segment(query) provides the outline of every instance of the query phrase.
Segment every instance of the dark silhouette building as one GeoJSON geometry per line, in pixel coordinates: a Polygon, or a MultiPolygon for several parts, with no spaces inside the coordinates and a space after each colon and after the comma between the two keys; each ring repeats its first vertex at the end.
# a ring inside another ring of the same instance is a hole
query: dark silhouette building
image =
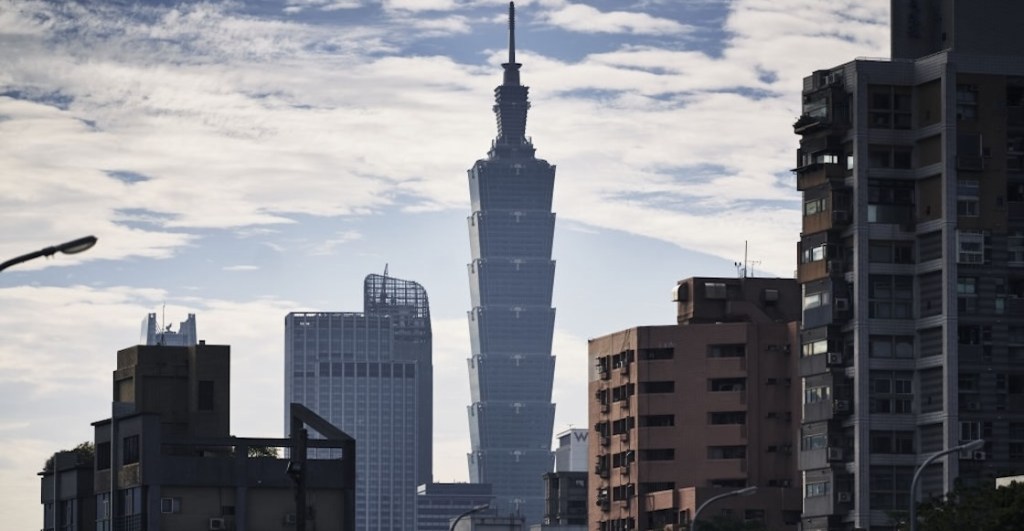
{"type": "Polygon", "coordinates": [[[417,524],[416,531],[449,531],[451,521],[460,515],[480,506],[490,505],[493,500],[492,490],[490,484],[470,483],[432,483],[419,486],[417,492],[417,524]]]}
{"type": "MultiPolygon", "coordinates": [[[[288,439],[230,437],[230,346],[200,343],[193,346],[137,346],[119,351],[113,378],[112,417],[94,423],[94,457],[74,452],[58,452],[42,475],[42,501],[48,509],[44,529],[74,530],[78,529],[148,531],[206,530],[215,531],[241,531],[296,524],[296,498],[293,478],[287,473],[289,460],[276,458],[272,449],[291,448],[297,443],[288,439]],[[54,523],[52,504],[56,501],[58,515],[54,523]]],[[[329,439],[310,440],[308,447],[342,449],[342,459],[307,459],[301,472],[306,494],[306,520],[312,530],[354,531],[354,444],[351,439],[311,413],[304,418],[314,420],[319,428],[330,427],[329,439]]]]}
{"type": "Polygon", "coordinates": [[[472,450],[468,457],[471,482],[492,483],[498,514],[521,513],[528,523],[539,523],[544,509],[544,474],[552,470],[551,444],[554,410],[551,398],[554,364],[551,349],[555,312],[551,305],[555,264],[551,258],[555,216],[551,210],[555,167],[535,157],[535,149],[525,133],[528,105],[528,88],[519,83],[520,64],[515,61],[514,7],[510,3],[509,52],[502,84],[495,89],[495,111],[498,131],[487,158],[477,161],[468,173],[473,211],[468,220],[473,261],[468,265],[472,305],[469,315],[472,356],[469,361],[472,402],[468,409],[472,450]]]}
{"type": "Polygon", "coordinates": [[[909,508],[911,480],[917,467],[931,454],[984,438],[984,448],[943,457],[922,472],[918,500],[945,494],[959,480],[969,484],[1023,471],[1024,456],[1024,41],[1020,34],[1024,3],[992,0],[893,0],[891,27],[892,60],[857,60],[813,73],[803,80],[802,114],[793,127],[800,138],[795,174],[803,205],[798,275],[803,291],[800,374],[804,400],[798,459],[804,480],[803,529],[809,531],[861,529],[893,530],[909,508]]]}

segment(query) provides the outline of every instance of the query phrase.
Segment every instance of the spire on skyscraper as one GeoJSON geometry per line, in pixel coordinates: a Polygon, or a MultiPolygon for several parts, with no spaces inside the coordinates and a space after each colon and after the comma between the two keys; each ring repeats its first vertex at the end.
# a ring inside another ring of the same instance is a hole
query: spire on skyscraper
{"type": "Polygon", "coordinates": [[[495,144],[517,148],[525,148],[524,153],[528,156],[533,156],[533,149],[526,137],[525,132],[527,113],[530,105],[528,101],[528,87],[522,86],[520,82],[519,70],[522,65],[515,61],[515,11],[514,2],[509,2],[509,37],[508,62],[502,64],[504,71],[503,84],[495,89],[495,101],[494,110],[497,118],[498,134],[495,144]]]}

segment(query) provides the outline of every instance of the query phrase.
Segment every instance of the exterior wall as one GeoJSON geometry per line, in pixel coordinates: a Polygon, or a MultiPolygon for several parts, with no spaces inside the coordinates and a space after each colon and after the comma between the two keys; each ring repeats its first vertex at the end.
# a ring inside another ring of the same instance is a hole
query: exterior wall
{"type": "Polygon", "coordinates": [[[40,473],[41,479],[41,501],[44,507],[43,531],[61,530],[66,531],[92,531],[95,527],[96,505],[91,493],[93,478],[93,462],[73,451],[62,451],[53,455],[47,469],[40,473]]]}
{"type": "MultiPolygon", "coordinates": [[[[727,490],[755,485],[793,493],[797,478],[792,442],[795,432],[794,389],[796,328],[799,300],[796,282],[784,279],[722,279],[694,278],[680,283],[676,291],[679,325],[635,328],[589,341],[590,377],[591,470],[589,476],[589,526],[602,531],[627,526],[638,529],[677,524],[682,500],[672,494],[677,488],[717,486],[727,490]],[[645,502],[650,495],[665,498],[649,509],[645,502]]],[[[799,509],[794,494],[788,504],[766,504],[758,509],[774,513],[773,521],[787,519],[792,524],[799,509]]]]}
{"type": "Polygon", "coordinates": [[[535,149],[525,133],[529,89],[519,83],[519,64],[514,61],[514,49],[510,49],[510,61],[504,65],[504,83],[495,89],[498,134],[486,159],[478,160],[468,173],[472,212],[468,219],[472,261],[468,266],[472,307],[468,314],[471,343],[469,366],[472,404],[468,408],[472,451],[468,456],[470,481],[493,484],[498,514],[523,514],[529,524],[540,522],[544,504],[542,475],[552,470],[551,440],[555,412],[551,399],[555,360],[551,353],[555,311],[551,304],[555,264],[551,257],[555,215],[551,212],[555,167],[535,156],[535,149]]]}
{"type": "Polygon", "coordinates": [[[588,443],[588,429],[573,428],[555,435],[559,445],[555,451],[555,472],[583,472],[587,471],[588,457],[587,453],[588,443]]]}
{"type": "Polygon", "coordinates": [[[546,491],[545,497],[546,503],[544,518],[544,523],[553,526],[585,526],[587,522],[587,472],[581,471],[579,472],[557,472],[544,475],[544,479],[546,491]]]}

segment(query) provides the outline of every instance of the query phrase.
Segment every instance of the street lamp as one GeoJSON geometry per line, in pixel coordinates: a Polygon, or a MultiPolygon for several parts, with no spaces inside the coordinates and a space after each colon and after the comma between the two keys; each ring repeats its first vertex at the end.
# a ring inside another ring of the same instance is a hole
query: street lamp
{"type": "Polygon", "coordinates": [[[449,531],[454,531],[457,524],[461,519],[472,514],[488,509],[490,506],[487,504],[477,506],[459,515],[453,520],[449,527],[449,531]]]}
{"type": "Polygon", "coordinates": [[[910,531],[917,531],[917,526],[916,509],[917,485],[920,475],[927,466],[940,457],[953,453],[961,451],[972,451],[984,446],[985,441],[981,439],[977,439],[936,453],[927,458],[922,464],[917,467],[913,476],[910,491],[909,515],[910,527],[910,531]]]}
{"type": "Polygon", "coordinates": [[[14,265],[18,264],[40,257],[50,256],[58,252],[66,254],[74,254],[82,252],[94,246],[97,241],[96,237],[91,235],[54,246],[49,247],[11,259],[0,264],[0,271],[14,265]]]}
{"type": "Polygon", "coordinates": [[[690,523],[690,530],[695,531],[696,527],[695,526],[698,518],[703,509],[712,503],[725,498],[737,496],[746,496],[753,495],[757,490],[757,486],[748,487],[728,492],[714,496],[707,500],[697,508],[690,523]]]}

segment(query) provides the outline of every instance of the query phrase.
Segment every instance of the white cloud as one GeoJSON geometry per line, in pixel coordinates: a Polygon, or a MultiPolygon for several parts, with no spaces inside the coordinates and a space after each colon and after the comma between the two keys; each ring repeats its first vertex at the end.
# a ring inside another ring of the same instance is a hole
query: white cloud
{"type": "Polygon", "coordinates": [[[693,28],[670,19],[660,18],[641,12],[617,11],[603,12],[589,5],[564,2],[552,2],[556,5],[549,11],[543,13],[537,18],[546,23],[570,31],[585,33],[623,33],[647,35],[663,35],[670,34],[679,35],[690,32],[693,28]]]}
{"type": "Polygon", "coordinates": [[[226,266],[222,267],[222,270],[227,271],[253,271],[261,269],[256,265],[233,265],[231,266],[226,266]]]}

